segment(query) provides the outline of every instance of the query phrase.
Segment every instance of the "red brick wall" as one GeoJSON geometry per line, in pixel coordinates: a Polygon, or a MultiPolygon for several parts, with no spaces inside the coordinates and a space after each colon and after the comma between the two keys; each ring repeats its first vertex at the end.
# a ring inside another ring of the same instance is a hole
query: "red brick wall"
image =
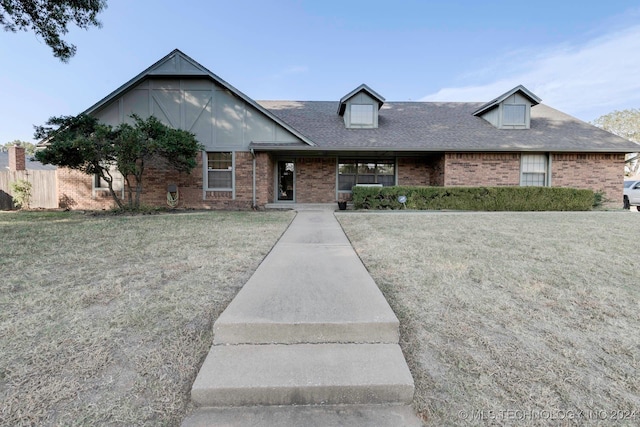
{"type": "Polygon", "coordinates": [[[435,155],[437,156],[415,157],[399,157],[397,160],[397,184],[409,186],[439,186],[443,185],[444,175],[444,155],[435,155]]]}
{"type": "MultiPolygon", "coordinates": [[[[252,204],[252,155],[248,152],[236,152],[236,197],[234,201],[232,191],[206,192],[206,197],[203,201],[203,188],[202,155],[198,154],[196,167],[191,174],[179,173],[170,169],[161,158],[147,163],[143,180],[143,192],[141,196],[141,204],[152,206],[167,206],[167,185],[176,183],[179,193],[179,202],[178,207],[183,208],[250,209],[252,204]]],[[[75,209],[109,209],[116,206],[108,191],[92,191],[92,177],[79,172],[64,168],[57,168],[57,182],[60,206],[75,209]]]]}
{"type": "Polygon", "coordinates": [[[267,153],[256,153],[256,203],[258,207],[264,206],[267,203],[273,202],[274,198],[274,172],[275,164],[271,156],[267,153]]]}
{"type": "Polygon", "coordinates": [[[430,165],[424,157],[405,157],[397,159],[397,185],[410,186],[426,186],[430,185],[430,178],[431,174],[430,165]]]}
{"type": "MultiPolygon", "coordinates": [[[[520,182],[520,153],[448,153],[444,155],[413,158],[409,157],[398,158],[398,185],[466,186],[517,186],[520,182]]],[[[251,209],[253,199],[252,174],[253,158],[250,152],[236,152],[236,200],[232,199],[232,192],[207,192],[203,201],[202,157],[198,155],[198,165],[190,175],[182,174],[169,170],[161,160],[149,164],[143,181],[144,191],[141,201],[144,205],[166,206],[167,184],[177,184],[180,197],[179,208],[251,209]]],[[[618,205],[622,195],[621,184],[623,180],[624,154],[561,154],[552,154],[551,182],[553,186],[563,187],[588,188],[604,192],[606,198],[618,205]]],[[[296,163],[296,202],[301,203],[334,203],[336,195],[336,158],[297,158],[296,163]]],[[[68,169],[58,168],[56,173],[60,206],[75,209],[109,209],[115,205],[107,191],[92,192],[91,177],[68,169]]],[[[256,200],[258,208],[274,201],[274,178],[276,159],[266,153],[256,153],[256,200]]],[[[340,200],[350,199],[350,194],[340,193],[340,200]]]]}
{"type": "MultiPolygon", "coordinates": [[[[622,184],[624,177],[624,154],[608,153],[551,153],[551,185],[555,187],[566,187],[586,189],[603,192],[605,199],[611,205],[620,205],[622,198],[622,184]]],[[[520,153],[446,153],[445,158],[445,186],[498,186],[511,185],[516,186],[520,184],[520,153]]]]}
{"type": "Polygon", "coordinates": [[[56,170],[56,181],[59,207],[66,209],[88,209],[93,210],[110,209],[114,207],[115,203],[108,191],[97,191],[93,198],[92,185],[92,177],[80,172],[71,169],[58,167],[56,170]]]}
{"type": "Polygon", "coordinates": [[[621,205],[623,194],[622,185],[624,178],[624,154],[612,153],[552,153],[551,180],[552,186],[590,189],[603,192],[605,200],[612,206],[621,205]]]}
{"type": "Polygon", "coordinates": [[[431,178],[430,186],[444,186],[445,174],[445,155],[441,155],[432,163],[431,178]]]}
{"type": "Polygon", "coordinates": [[[520,153],[445,153],[445,162],[443,186],[518,186],[520,183],[520,153]]]}
{"type": "Polygon", "coordinates": [[[298,158],[296,161],[296,203],[331,203],[336,201],[336,182],[337,158],[298,158]]]}
{"type": "Polygon", "coordinates": [[[9,147],[8,152],[8,166],[10,171],[22,171],[26,170],[26,165],[25,148],[21,146],[14,145],[9,147]]]}

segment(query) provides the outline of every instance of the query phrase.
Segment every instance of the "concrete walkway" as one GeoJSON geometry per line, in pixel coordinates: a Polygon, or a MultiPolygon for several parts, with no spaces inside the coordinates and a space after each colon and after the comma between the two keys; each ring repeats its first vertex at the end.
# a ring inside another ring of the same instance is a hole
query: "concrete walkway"
{"type": "Polygon", "coordinates": [[[214,324],[214,343],[193,385],[191,394],[193,402],[200,408],[184,420],[183,427],[208,426],[289,426],[299,425],[322,426],[421,426],[410,405],[413,395],[413,381],[398,343],[398,320],[353,249],[333,214],[334,205],[299,208],[295,219],[253,275],[214,324]]]}

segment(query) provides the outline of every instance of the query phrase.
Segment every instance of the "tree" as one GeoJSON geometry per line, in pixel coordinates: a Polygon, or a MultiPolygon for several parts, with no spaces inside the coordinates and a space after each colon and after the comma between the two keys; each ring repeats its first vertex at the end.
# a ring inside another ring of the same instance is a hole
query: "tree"
{"type": "MultiPolygon", "coordinates": [[[[614,134],[635,142],[640,142],[640,110],[636,109],[628,109],[620,111],[614,111],[599,117],[592,122],[595,125],[614,134]]],[[[626,167],[628,175],[635,175],[639,173],[640,169],[640,157],[639,153],[632,153],[627,155],[626,162],[626,167]]]]}
{"type": "Polygon", "coordinates": [[[97,19],[97,15],[106,8],[106,0],[0,0],[0,23],[6,31],[15,32],[19,30],[24,31],[32,30],[37,35],[42,37],[47,45],[52,48],[54,56],[67,63],[76,52],[76,46],[65,41],[60,37],[68,33],[68,24],[73,23],[83,30],[93,26],[100,28],[102,24],[97,19]]]}
{"type": "Polygon", "coordinates": [[[7,144],[0,144],[0,151],[6,151],[9,147],[17,145],[25,148],[25,153],[28,155],[33,156],[35,153],[35,148],[36,148],[35,144],[28,142],[18,140],[14,140],[14,141],[6,143],[7,144]]]}
{"type": "Polygon", "coordinates": [[[196,156],[202,147],[192,133],[182,130],[174,129],[165,125],[152,115],[146,121],[134,114],[132,117],[134,125],[123,123],[116,130],[115,155],[117,159],[117,168],[125,178],[128,196],[129,207],[138,208],[140,204],[140,196],[142,192],[142,181],[145,167],[150,160],[155,157],[160,157],[166,161],[171,169],[187,173],[191,172],[196,166],[196,156]],[[134,184],[130,181],[131,177],[135,180],[134,184]]]}
{"type": "Polygon", "coordinates": [[[114,147],[114,133],[111,126],[100,124],[96,118],[84,114],[77,116],[67,116],[53,117],[48,120],[45,126],[37,126],[34,138],[44,140],[47,148],[36,152],[35,158],[44,164],[51,164],[74,169],[89,175],[97,175],[107,183],[111,194],[120,209],[125,207],[113,188],[113,179],[110,166],[116,162],[114,147]]]}
{"type": "Polygon", "coordinates": [[[189,173],[196,167],[196,157],[202,147],[192,133],[168,127],[152,116],[145,120],[136,115],[132,115],[133,124],[124,123],[115,128],[99,123],[95,118],[85,115],[74,117],[53,117],[47,122],[47,126],[37,127],[35,137],[46,141],[46,149],[36,152],[36,158],[43,163],[48,163],[81,171],[90,175],[98,175],[107,183],[112,196],[119,207],[124,209],[125,203],[113,189],[113,177],[110,171],[113,164],[125,179],[127,195],[126,205],[131,209],[138,209],[143,188],[143,180],[145,168],[151,159],[162,158],[172,170],[189,173]]]}

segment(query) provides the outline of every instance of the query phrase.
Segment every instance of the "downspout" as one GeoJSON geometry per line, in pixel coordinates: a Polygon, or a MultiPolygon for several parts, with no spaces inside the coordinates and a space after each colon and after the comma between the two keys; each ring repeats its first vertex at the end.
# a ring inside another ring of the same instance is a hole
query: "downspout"
{"type": "Polygon", "coordinates": [[[250,151],[252,155],[253,159],[252,160],[252,208],[255,209],[257,208],[256,203],[256,157],[255,152],[253,148],[251,148],[250,151]]]}

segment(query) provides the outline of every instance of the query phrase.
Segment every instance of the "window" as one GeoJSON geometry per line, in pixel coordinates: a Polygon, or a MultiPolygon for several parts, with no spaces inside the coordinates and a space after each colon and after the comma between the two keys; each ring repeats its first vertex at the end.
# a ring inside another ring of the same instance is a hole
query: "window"
{"type": "Polygon", "coordinates": [[[546,186],[548,181],[547,174],[548,157],[544,154],[523,154],[521,157],[521,186],[546,186]]]}
{"type": "Polygon", "coordinates": [[[384,186],[391,186],[395,185],[395,160],[389,160],[367,161],[359,160],[346,160],[338,165],[338,191],[351,191],[353,186],[357,184],[380,184],[384,186]]]}
{"type": "Polygon", "coordinates": [[[526,125],[526,106],[517,104],[503,104],[503,125],[526,125]]]}
{"type": "Polygon", "coordinates": [[[351,125],[373,126],[374,122],[374,106],[370,104],[352,104],[350,107],[350,121],[351,125]]]}
{"type": "Polygon", "coordinates": [[[207,152],[207,188],[211,190],[226,190],[231,191],[233,187],[233,156],[232,152],[207,152]]]}
{"type": "MultiPolygon", "coordinates": [[[[121,173],[118,171],[115,163],[108,165],[108,172],[112,178],[112,187],[115,192],[122,191],[124,188],[124,179],[121,173]]],[[[93,178],[93,190],[102,191],[109,191],[109,186],[106,180],[103,179],[99,174],[95,174],[93,178]]]]}

